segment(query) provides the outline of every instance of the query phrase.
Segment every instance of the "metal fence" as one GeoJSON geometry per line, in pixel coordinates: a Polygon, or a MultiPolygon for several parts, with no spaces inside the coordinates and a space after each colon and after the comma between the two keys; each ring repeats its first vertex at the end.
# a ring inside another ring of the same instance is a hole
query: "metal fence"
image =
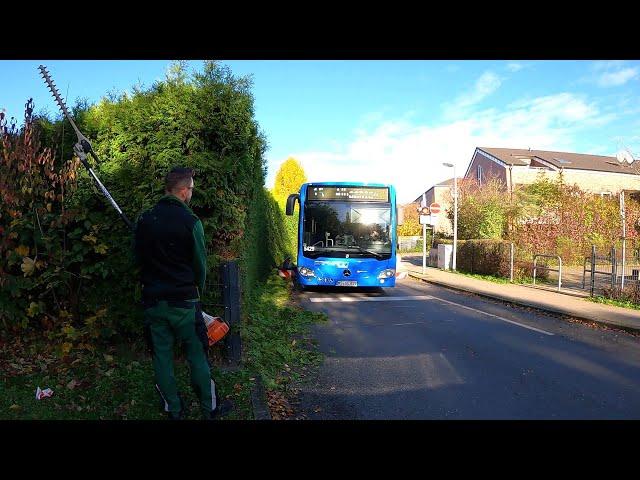
{"type": "Polygon", "coordinates": [[[210,269],[207,276],[205,290],[201,299],[203,310],[212,315],[222,317],[232,329],[219,344],[214,345],[211,353],[215,360],[227,367],[233,368],[238,367],[241,360],[242,345],[239,331],[240,319],[240,301],[241,291],[239,266],[237,261],[225,261],[216,269],[210,269]]]}
{"type": "MultiPolygon", "coordinates": [[[[533,262],[533,283],[535,286],[537,273],[538,269],[544,270],[548,272],[558,272],[558,281],[557,286],[559,292],[562,284],[562,261],[560,256],[556,255],[539,254],[535,254],[533,262]],[[551,268],[545,265],[538,265],[538,258],[557,259],[558,263],[558,269],[551,268]]],[[[511,273],[511,278],[513,278],[513,270],[511,273]]]]}
{"type": "Polygon", "coordinates": [[[619,249],[613,248],[615,260],[614,267],[614,285],[618,287],[624,287],[633,285],[638,283],[640,274],[640,256],[638,251],[632,252],[626,251],[623,259],[623,252],[619,249]]]}
{"type": "MultiPolygon", "coordinates": [[[[624,253],[624,263],[622,248],[613,246],[608,249],[598,249],[593,245],[591,254],[585,256],[582,264],[576,264],[566,265],[561,257],[554,252],[538,252],[530,256],[524,254],[515,244],[509,253],[512,258],[504,260],[509,261],[509,274],[506,278],[514,279],[514,263],[521,271],[523,267],[528,271],[527,275],[532,275],[536,277],[530,282],[538,286],[546,286],[557,291],[574,292],[580,295],[602,295],[614,289],[627,288],[640,284],[640,251],[628,249],[624,253]]],[[[438,249],[429,249],[426,261],[427,266],[438,267],[438,249]]],[[[460,261],[458,256],[458,266],[460,261]]],[[[420,257],[420,266],[422,261],[420,257]]]]}
{"type": "Polygon", "coordinates": [[[638,283],[640,275],[640,257],[637,251],[624,253],[619,249],[612,246],[608,252],[598,251],[593,245],[591,256],[585,258],[582,288],[588,289],[591,295],[600,295],[609,289],[624,288],[638,283]]]}
{"type": "Polygon", "coordinates": [[[422,236],[398,236],[398,246],[399,250],[410,251],[408,250],[413,250],[418,248],[418,246],[422,244],[422,236]]]}

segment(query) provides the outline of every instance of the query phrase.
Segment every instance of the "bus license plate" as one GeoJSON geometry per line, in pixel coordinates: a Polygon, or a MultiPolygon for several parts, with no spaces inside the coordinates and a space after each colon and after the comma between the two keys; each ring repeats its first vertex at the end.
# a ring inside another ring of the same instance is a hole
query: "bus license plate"
{"type": "Polygon", "coordinates": [[[338,281],[336,284],[336,286],[348,286],[353,287],[357,286],[357,281],[338,281]]]}

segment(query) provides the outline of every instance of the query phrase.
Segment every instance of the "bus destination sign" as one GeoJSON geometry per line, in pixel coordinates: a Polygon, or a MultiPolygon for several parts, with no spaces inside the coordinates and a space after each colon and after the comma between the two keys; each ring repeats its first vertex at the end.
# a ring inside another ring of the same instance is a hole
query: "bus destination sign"
{"type": "Polygon", "coordinates": [[[389,202],[389,190],[387,187],[339,186],[314,186],[312,185],[307,187],[307,200],[333,201],[340,200],[352,201],[385,202],[389,202]]]}

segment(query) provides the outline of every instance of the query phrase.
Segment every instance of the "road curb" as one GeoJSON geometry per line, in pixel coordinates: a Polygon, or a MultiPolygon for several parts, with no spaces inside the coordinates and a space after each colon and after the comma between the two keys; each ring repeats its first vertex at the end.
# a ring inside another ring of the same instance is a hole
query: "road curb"
{"type": "Polygon", "coordinates": [[[625,326],[607,322],[601,319],[589,317],[582,314],[571,313],[551,307],[541,306],[538,304],[529,303],[523,300],[519,301],[515,301],[509,298],[505,298],[501,296],[478,292],[435,280],[423,278],[408,271],[408,275],[412,278],[458,291],[469,293],[482,297],[501,301],[507,303],[532,308],[540,311],[552,313],[585,321],[595,322],[607,326],[611,328],[615,328],[635,333],[640,333],[640,329],[632,326],[625,326]]]}
{"type": "Polygon", "coordinates": [[[251,389],[251,400],[254,420],[272,420],[266,400],[266,396],[261,377],[257,375],[255,383],[251,389]]]}

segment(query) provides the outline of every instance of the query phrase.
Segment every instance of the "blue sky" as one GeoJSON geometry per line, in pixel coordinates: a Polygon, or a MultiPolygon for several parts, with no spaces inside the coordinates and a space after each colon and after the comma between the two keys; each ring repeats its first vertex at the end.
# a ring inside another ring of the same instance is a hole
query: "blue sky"
{"type": "MultiPolygon", "coordinates": [[[[256,118],[269,141],[267,186],[272,186],[275,173],[282,162],[292,155],[301,162],[310,181],[351,180],[392,183],[396,186],[401,203],[412,200],[429,187],[453,175],[450,169],[442,166],[443,162],[455,163],[460,176],[464,173],[476,146],[522,148],[613,155],[622,147],[628,147],[636,157],[640,156],[640,61],[628,61],[435,60],[418,61],[288,61],[221,61],[236,75],[252,75],[256,118]]],[[[57,108],[36,68],[41,63],[47,66],[61,93],[70,106],[80,96],[94,103],[109,91],[123,92],[139,82],[146,86],[163,77],[171,61],[89,61],[48,60],[44,61],[0,61],[0,107],[9,116],[22,117],[26,99],[33,96],[37,111],[42,108],[57,114],[57,108]]],[[[202,61],[189,61],[190,68],[201,69],[202,61]]]]}

